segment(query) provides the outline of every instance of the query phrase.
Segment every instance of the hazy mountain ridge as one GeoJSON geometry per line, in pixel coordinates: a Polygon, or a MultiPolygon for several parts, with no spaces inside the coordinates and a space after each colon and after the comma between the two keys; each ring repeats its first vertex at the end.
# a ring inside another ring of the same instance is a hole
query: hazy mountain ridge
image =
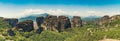
{"type": "Polygon", "coordinates": [[[19,18],[19,21],[31,20],[35,21],[37,17],[41,17],[39,16],[44,17],[46,17],[50,15],[46,13],[43,14],[33,14],[24,16],[19,18]]]}
{"type": "MultiPolygon", "coordinates": [[[[45,17],[51,15],[49,14],[46,13],[42,14],[33,14],[24,16],[19,18],[19,21],[30,20],[31,20],[35,21],[37,17],[41,17],[39,16],[45,17]]],[[[82,17],[80,18],[84,21],[93,21],[94,19],[94,21],[100,18],[100,16],[88,16],[86,17],[82,17]]],[[[73,18],[73,16],[67,15],[63,15],[61,16],[65,16],[71,19],[73,18]]]]}

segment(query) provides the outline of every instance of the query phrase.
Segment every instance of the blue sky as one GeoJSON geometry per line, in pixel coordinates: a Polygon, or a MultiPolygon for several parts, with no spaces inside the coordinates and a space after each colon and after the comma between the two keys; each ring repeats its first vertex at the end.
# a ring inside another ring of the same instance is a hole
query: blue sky
{"type": "Polygon", "coordinates": [[[21,3],[21,5],[26,4],[52,4],[56,5],[60,4],[67,5],[73,4],[74,5],[90,5],[88,6],[94,5],[98,5],[96,6],[101,5],[107,5],[116,4],[120,4],[120,0],[0,0],[1,3],[16,4],[20,5],[21,3]]]}
{"type": "Polygon", "coordinates": [[[0,0],[0,16],[5,17],[19,17],[31,14],[37,14],[46,13],[46,12],[50,14],[57,15],[64,15],[62,14],[66,15],[70,15],[83,16],[94,16],[94,15],[98,16],[109,15],[111,16],[116,14],[120,14],[120,9],[119,11],[120,7],[120,0],[0,0]]]}

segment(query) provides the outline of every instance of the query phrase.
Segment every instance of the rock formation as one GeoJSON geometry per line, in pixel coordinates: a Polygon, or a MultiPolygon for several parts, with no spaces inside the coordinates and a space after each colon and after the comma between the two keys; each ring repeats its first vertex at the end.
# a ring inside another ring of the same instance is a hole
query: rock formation
{"type": "Polygon", "coordinates": [[[104,16],[100,19],[99,19],[97,24],[99,25],[103,25],[105,23],[109,22],[110,17],[107,15],[104,16]]]}
{"type": "Polygon", "coordinates": [[[33,23],[33,21],[31,20],[25,20],[27,21],[20,22],[16,25],[16,29],[26,32],[28,32],[34,30],[33,23]]]}
{"type": "Polygon", "coordinates": [[[113,21],[117,19],[120,19],[120,15],[116,15],[109,18],[111,18],[111,21],[113,21]]]}
{"type": "Polygon", "coordinates": [[[8,22],[10,26],[11,25],[13,27],[18,23],[18,19],[14,18],[6,18],[2,21],[8,22]]]}
{"type": "Polygon", "coordinates": [[[119,27],[120,25],[120,21],[119,23],[120,19],[120,15],[117,15],[110,17],[109,24],[115,27],[119,27]]]}
{"type": "Polygon", "coordinates": [[[58,29],[59,31],[63,31],[63,30],[68,28],[71,27],[70,19],[68,17],[64,16],[59,16],[58,19],[58,29]]]}
{"type": "Polygon", "coordinates": [[[43,22],[41,26],[42,27],[46,30],[56,31],[57,33],[58,29],[57,31],[58,25],[57,16],[47,16],[43,22]]]}
{"type": "Polygon", "coordinates": [[[70,22],[70,19],[68,17],[64,16],[60,16],[56,17],[58,16],[49,15],[49,16],[44,17],[46,18],[42,17],[37,17],[36,20],[36,24],[33,24],[35,23],[31,20],[29,20],[23,21],[18,23],[18,19],[8,18],[4,19],[5,22],[8,22],[13,28],[15,25],[15,29],[19,30],[20,31],[28,32],[34,30],[34,26],[37,27],[38,27],[36,32],[39,33],[40,33],[44,30],[49,30],[59,32],[63,31],[65,29],[72,27],[82,27],[82,22],[81,17],[77,16],[74,16],[72,20],[70,22]]]}
{"type": "Polygon", "coordinates": [[[82,21],[80,17],[78,16],[74,16],[72,20],[71,21],[71,27],[82,27],[82,21]]]}
{"type": "Polygon", "coordinates": [[[44,18],[45,17],[37,17],[36,20],[38,27],[41,27],[42,22],[43,24],[44,18]]]}

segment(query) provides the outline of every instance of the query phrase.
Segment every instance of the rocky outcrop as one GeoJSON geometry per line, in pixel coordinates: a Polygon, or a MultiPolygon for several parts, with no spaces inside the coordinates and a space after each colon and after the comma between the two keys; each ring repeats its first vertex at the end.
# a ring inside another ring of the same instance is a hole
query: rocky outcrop
{"type": "Polygon", "coordinates": [[[100,19],[103,20],[107,20],[111,18],[107,15],[104,16],[100,19]]]}
{"type": "MultiPolygon", "coordinates": [[[[34,25],[32,20],[28,20],[24,21],[18,23],[18,19],[12,18],[6,18],[0,17],[0,19],[3,19],[3,21],[8,22],[13,28],[15,25],[15,29],[17,29],[21,31],[28,32],[34,30],[34,27],[38,27],[36,31],[38,33],[40,33],[44,30],[49,30],[53,31],[60,32],[68,28],[69,28],[73,27],[71,28],[78,27],[82,27],[83,25],[87,26],[88,25],[92,25],[90,24],[94,25],[94,23],[88,21],[86,22],[85,20],[84,23],[81,19],[81,17],[77,16],[73,16],[73,17],[70,22],[70,19],[68,17],[64,16],[57,16],[59,17],[51,15],[49,16],[44,17],[46,18],[42,17],[37,17],[36,19],[36,23],[34,23],[34,25]]],[[[114,21],[118,20],[119,21],[118,19],[120,19],[120,15],[117,15],[110,17],[107,15],[104,16],[97,20],[93,21],[94,22],[95,22],[95,26],[98,25],[96,26],[108,27],[109,25],[113,25],[114,21]]],[[[116,27],[118,27],[119,23],[118,23],[116,27]]],[[[115,24],[116,26],[117,21],[115,24]]],[[[10,31],[12,30],[7,30],[10,31]]]]}
{"type": "Polygon", "coordinates": [[[37,27],[37,31],[35,32],[40,33],[41,33],[41,31],[45,30],[49,30],[59,32],[64,30],[65,29],[72,27],[82,27],[82,22],[81,17],[77,16],[74,16],[72,20],[70,22],[70,19],[68,17],[64,16],[60,16],[56,17],[58,16],[48,15],[50,16],[42,17],[38,17],[36,18],[36,22],[35,24],[32,20],[28,20],[24,21],[18,23],[18,19],[15,19],[11,18],[13,19],[9,18],[7,20],[7,18],[3,20],[7,22],[13,27],[15,26],[15,30],[16,29],[20,31],[28,32],[34,30],[35,27],[37,27]],[[33,24],[34,24],[34,25],[33,26],[33,24]]]}
{"type": "Polygon", "coordinates": [[[36,20],[38,27],[41,27],[42,22],[43,24],[44,18],[45,17],[37,17],[36,20]]]}
{"type": "Polygon", "coordinates": [[[111,17],[110,16],[111,21],[113,21],[117,19],[120,19],[120,15],[116,15],[111,17]]]}
{"type": "Polygon", "coordinates": [[[15,36],[16,35],[12,29],[8,29],[7,32],[10,36],[15,36]]]}
{"type": "Polygon", "coordinates": [[[59,31],[57,30],[58,26],[57,16],[49,16],[45,18],[41,26],[42,27],[44,28],[42,29],[54,31],[59,31]]]}
{"type": "Polygon", "coordinates": [[[13,27],[18,23],[18,19],[14,18],[6,18],[2,21],[8,22],[6,23],[10,23],[8,24],[11,25],[13,27]]]}
{"type": "Polygon", "coordinates": [[[115,15],[110,17],[107,15],[106,15],[102,17],[97,21],[95,21],[96,25],[94,26],[99,25],[97,26],[108,27],[113,27],[111,26],[115,27],[118,27],[120,22],[119,23],[120,17],[120,15],[115,15]]]}
{"type": "Polygon", "coordinates": [[[119,27],[120,25],[120,21],[119,23],[120,19],[120,15],[114,15],[116,16],[111,16],[110,19],[109,23],[110,22],[109,24],[112,26],[117,27],[119,27]]]}
{"type": "Polygon", "coordinates": [[[63,30],[68,28],[71,27],[70,19],[68,17],[64,16],[59,16],[58,19],[58,29],[59,31],[63,31],[63,30]]]}
{"type": "Polygon", "coordinates": [[[28,32],[34,30],[33,23],[33,21],[31,20],[25,20],[27,21],[20,22],[16,25],[16,29],[26,32],[28,32]]]}
{"type": "Polygon", "coordinates": [[[106,15],[104,16],[97,21],[97,23],[98,25],[102,25],[108,22],[109,22],[110,18],[108,15],[106,15]]]}
{"type": "Polygon", "coordinates": [[[82,27],[82,22],[81,17],[77,16],[74,16],[72,20],[71,21],[71,27],[82,27]]]}

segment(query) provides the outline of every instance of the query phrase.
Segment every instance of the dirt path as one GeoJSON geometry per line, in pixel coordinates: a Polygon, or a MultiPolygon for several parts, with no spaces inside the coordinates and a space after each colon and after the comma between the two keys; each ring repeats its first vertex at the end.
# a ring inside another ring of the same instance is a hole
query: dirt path
{"type": "Polygon", "coordinates": [[[98,41],[120,41],[120,40],[114,39],[105,39],[101,40],[98,41]]]}
{"type": "Polygon", "coordinates": [[[4,38],[5,37],[0,34],[0,37],[4,38]]]}

